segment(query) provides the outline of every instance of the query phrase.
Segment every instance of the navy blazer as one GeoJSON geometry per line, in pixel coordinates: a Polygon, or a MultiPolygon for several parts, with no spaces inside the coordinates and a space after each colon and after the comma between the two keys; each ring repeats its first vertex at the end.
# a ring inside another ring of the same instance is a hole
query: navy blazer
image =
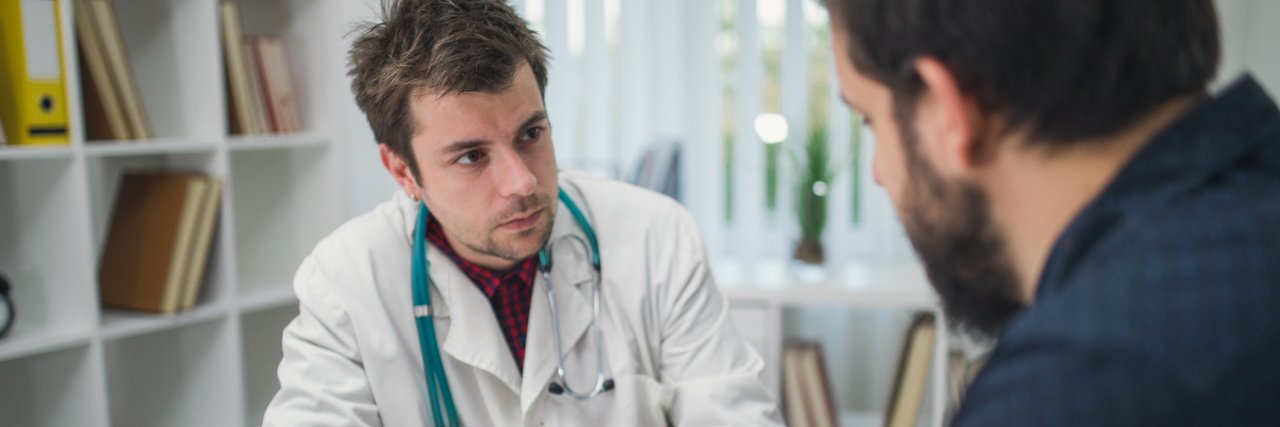
{"type": "Polygon", "coordinates": [[[1096,199],[1079,213],[1053,247],[1036,292],[1034,305],[1013,317],[953,421],[955,426],[1280,426],[1280,257],[1280,110],[1253,78],[1245,76],[1215,97],[1205,100],[1143,147],[1096,199]]]}

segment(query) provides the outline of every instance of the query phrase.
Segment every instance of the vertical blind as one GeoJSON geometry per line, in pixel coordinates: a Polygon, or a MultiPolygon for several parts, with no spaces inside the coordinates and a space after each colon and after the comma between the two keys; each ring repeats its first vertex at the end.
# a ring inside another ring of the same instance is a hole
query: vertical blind
{"type": "Polygon", "coordinates": [[[829,265],[859,258],[874,261],[901,261],[912,256],[888,199],[872,181],[869,170],[874,138],[839,100],[825,9],[814,0],[515,0],[510,2],[538,31],[551,56],[546,98],[559,165],[621,180],[633,173],[644,150],[652,144],[681,143],[681,201],[695,217],[713,257],[744,261],[789,259],[799,234],[795,203],[798,191],[814,191],[826,195],[827,224],[823,239],[829,265]],[[832,181],[799,188],[795,160],[804,160],[804,143],[815,137],[826,138],[826,159],[835,170],[832,181]],[[781,142],[763,142],[761,134],[778,131],[779,115],[786,128],[781,142]]]}

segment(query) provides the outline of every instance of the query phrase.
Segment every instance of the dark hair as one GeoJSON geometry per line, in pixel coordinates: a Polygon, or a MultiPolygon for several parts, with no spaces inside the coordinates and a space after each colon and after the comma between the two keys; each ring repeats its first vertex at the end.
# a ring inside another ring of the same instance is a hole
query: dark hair
{"type": "Polygon", "coordinates": [[[429,93],[441,96],[470,92],[501,93],[511,88],[515,72],[526,62],[531,68],[540,90],[544,93],[547,81],[546,50],[524,20],[501,0],[383,0],[382,5],[382,22],[366,24],[350,49],[349,72],[357,104],[366,115],[378,143],[386,145],[406,162],[416,179],[421,179],[410,142],[416,127],[408,104],[413,97],[429,93]]]}
{"type": "Polygon", "coordinates": [[[1058,144],[1117,132],[1162,103],[1179,96],[1203,93],[1216,72],[1220,51],[1217,19],[1212,0],[826,0],[834,20],[849,43],[848,55],[861,73],[889,87],[894,95],[900,117],[909,115],[924,84],[914,68],[914,60],[924,56],[936,58],[948,67],[965,93],[975,97],[981,109],[1007,114],[1008,130],[1027,128],[1033,139],[1058,144]]]}

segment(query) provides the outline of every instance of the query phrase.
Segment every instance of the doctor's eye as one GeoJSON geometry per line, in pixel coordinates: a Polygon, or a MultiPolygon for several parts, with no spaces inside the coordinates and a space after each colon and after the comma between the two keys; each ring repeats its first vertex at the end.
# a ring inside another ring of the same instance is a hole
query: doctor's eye
{"type": "Polygon", "coordinates": [[[484,157],[484,153],[479,150],[471,150],[461,155],[455,162],[464,165],[469,165],[479,161],[484,157]]]}
{"type": "Polygon", "coordinates": [[[525,131],[521,137],[521,141],[529,141],[537,139],[541,134],[544,128],[538,127],[532,127],[525,131]]]}

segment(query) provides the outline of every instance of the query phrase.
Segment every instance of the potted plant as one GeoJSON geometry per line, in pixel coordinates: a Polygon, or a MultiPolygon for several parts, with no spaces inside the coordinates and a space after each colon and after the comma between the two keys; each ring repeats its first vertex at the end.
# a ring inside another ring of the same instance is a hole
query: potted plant
{"type": "Polygon", "coordinates": [[[827,206],[826,199],[830,184],[838,168],[832,164],[828,148],[828,134],[825,126],[815,126],[808,132],[808,137],[799,156],[792,153],[792,159],[798,175],[796,192],[795,209],[800,228],[800,239],[796,247],[793,257],[798,260],[810,264],[822,264],[825,259],[824,250],[821,239],[827,220],[827,206]]]}

